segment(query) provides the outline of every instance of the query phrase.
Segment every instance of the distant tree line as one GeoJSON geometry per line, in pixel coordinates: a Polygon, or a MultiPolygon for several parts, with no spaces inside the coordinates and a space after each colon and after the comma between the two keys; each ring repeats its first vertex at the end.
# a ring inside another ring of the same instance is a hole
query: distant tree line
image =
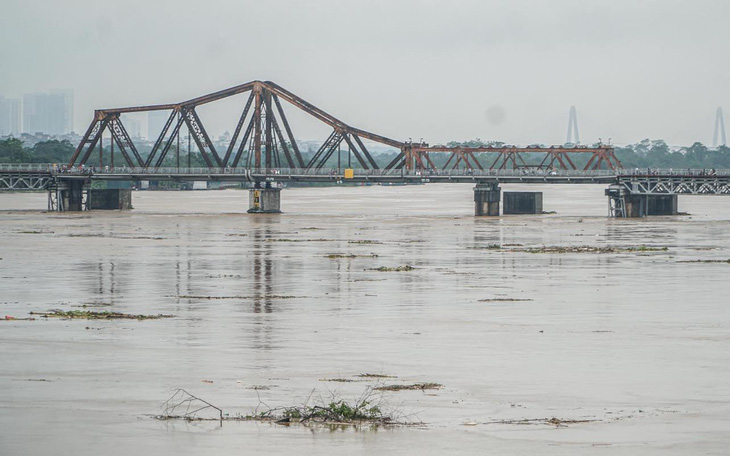
{"type": "MultiPolygon", "coordinates": [[[[638,143],[625,146],[615,146],[615,153],[625,168],[707,168],[730,169],[730,147],[724,146],[711,149],[699,142],[687,147],[671,148],[662,140],[652,140],[646,139],[638,143]]],[[[39,142],[31,147],[25,147],[22,141],[16,138],[0,139],[0,163],[50,163],[67,164],[76,147],[67,140],[52,140],[39,142]]],[[[189,155],[186,148],[181,147],[179,152],[172,146],[162,166],[176,167],[179,163],[179,167],[206,167],[205,162],[200,153],[194,150],[189,155]]],[[[504,146],[503,142],[475,140],[448,143],[449,146],[477,147],[491,145],[495,147],[504,146]]],[[[355,169],[361,167],[353,155],[348,161],[348,151],[344,149],[339,160],[341,167],[346,167],[349,161],[355,169]]],[[[114,153],[114,166],[123,166],[127,163],[117,147],[114,153]]],[[[99,166],[98,148],[90,156],[86,166],[99,166]]],[[[103,165],[111,165],[111,147],[105,146],[103,156],[103,165]]],[[[327,162],[326,166],[336,167],[338,163],[337,151],[327,162]]],[[[395,157],[396,151],[391,154],[380,154],[380,161],[390,161],[395,157]]],[[[446,159],[445,154],[432,154],[433,159],[439,164],[446,159]]],[[[314,151],[302,151],[306,163],[314,155],[314,151]]],[[[140,153],[144,158],[149,154],[150,150],[140,149],[140,153]]],[[[581,165],[581,160],[575,160],[577,166],[581,165]]],[[[540,159],[527,157],[527,161],[540,159]]]]}

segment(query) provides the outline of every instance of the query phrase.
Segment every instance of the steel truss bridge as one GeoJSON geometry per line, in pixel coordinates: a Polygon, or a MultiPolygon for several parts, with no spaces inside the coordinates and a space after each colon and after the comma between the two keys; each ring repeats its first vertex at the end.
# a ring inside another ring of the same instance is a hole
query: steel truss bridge
{"type": "Polygon", "coordinates": [[[246,168],[182,168],[172,167],[148,168],[114,167],[64,168],[47,164],[0,164],[0,190],[46,190],[59,181],[81,180],[164,181],[217,181],[257,183],[272,182],[387,183],[472,183],[513,184],[517,183],[534,184],[608,184],[620,186],[625,192],[638,195],[688,194],[705,195],[730,195],[730,169],[712,170],[699,169],[677,170],[656,169],[630,170],[623,169],[609,170],[582,170],[506,169],[486,170],[460,169],[441,170],[371,169],[352,169],[352,177],[346,177],[347,169],[335,168],[308,169],[304,168],[250,169],[246,168]]]}
{"type": "Polygon", "coordinates": [[[328,168],[336,151],[345,146],[363,170],[496,170],[529,168],[591,171],[605,169],[618,169],[622,167],[610,145],[564,147],[560,146],[539,146],[522,148],[511,146],[456,147],[399,141],[351,126],[271,81],[255,81],[178,103],[96,110],[93,119],[68,164],[69,167],[85,166],[98,146],[99,164],[103,164],[103,139],[105,131],[111,139],[111,154],[106,163],[114,167],[114,148],[120,152],[124,160],[123,166],[136,169],[161,168],[173,150],[179,150],[179,138],[183,126],[191,137],[208,169],[243,168],[257,170],[278,168],[312,170],[328,168]],[[225,150],[217,150],[196,110],[200,106],[245,93],[249,94],[228,145],[225,150]],[[168,119],[149,153],[142,156],[121,120],[123,113],[169,111],[168,119]],[[284,105],[296,108],[333,129],[318,150],[305,161],[285,112],[284,105]],[[390,147],[399,153],[387,163],[380,162],[367,148],[366,141],[390,147]]]}
{"type": "MultiPolygon", "coordinates": [[[[442,182],[475,183],[475,203],[498,204],[500,183],[609,184],[607,194],[613,216],[640,216],[651,214],[659,204],[676,206],[676,194],[730,195],[730,170],[696,170],[624,169],[610,145],[586,146],[517,147],[507,146],[454,147],[400,141],[353,127],[270,81],[255,81],[178,103],[98,110],[67,165],[0,165],[0,190],[49,190],[49,205],[62,210],[82,210],[84,195],[88,198],[91,180],[162,181],[230,181],[251,183],[254,204],[263,196],[276,194],[274,183],[292,182],[417,183],[442,182]],[[225,151],[216,149],[195,108],[246,92],[247,98],[225,151]],[[169,111],[166,122],[149,153],[141,154],[121,120],[124,113],[169,111]],[[296,108],[330,127],[332,131],[319,149],[308,155],[300,151],[284,106],[296,108]],[[202,168],[179,167],[179,140],[183,127],[194,142],[205,164],[202,168]],[[385,160],[369,151],[366,143],[385,145],[396,151],[385,160]],[[356,166],[343,169],[335,155],[343,146],[356,161],[356,166]],[[103,142],[105,134],[110,140],[111,153],[105,163],[103,142]],[[169,163],[172,150],[177,157],[177,166],[170,168],[169,163]],[[123,163],[114,163],[115,148],[123,158],[123,163]],[[99,159],[90,161],[96,150],[99,159]]],[[[278,192],[271,203],[278,210],[278,192]]],[[[490,216],[499,211],[497,207],[488,209],[490,216]]]]}

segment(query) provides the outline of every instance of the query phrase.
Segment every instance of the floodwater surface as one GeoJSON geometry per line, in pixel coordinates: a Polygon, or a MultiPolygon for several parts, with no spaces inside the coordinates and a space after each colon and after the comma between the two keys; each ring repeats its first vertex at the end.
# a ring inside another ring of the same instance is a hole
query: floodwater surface
{"type": "Polygon", "coordinates": [[[86,310],[144,314],[173,314],[173,318],[146,320],[92,320],[45,318],[0,321],[0,455],[277,454],[725,454],[730,446],[730,198],[680,196],[681,216],[610,220],[602,186],[503,186],[503,190],[543,190],[545,215],[474,218],[471,185],[432,185],[427,186],[287,189],[282,192],[282,215],[248,215],[246,191],[134,192],[132,212],[47,213],[45,194],[0,194],[0,317],[29,318],[31,312],[86,310]],[[373,398],[387,414],[416,425],[391,428],[336,428],[255,422],[154,420],[175,389],[182,388],[233,415],[338,398],[352,402],[373,386],[441,383],[440,389],[373,392],[373,398]],[[392,378],[364,377],[360,374],[388,375],[392,378]]]}

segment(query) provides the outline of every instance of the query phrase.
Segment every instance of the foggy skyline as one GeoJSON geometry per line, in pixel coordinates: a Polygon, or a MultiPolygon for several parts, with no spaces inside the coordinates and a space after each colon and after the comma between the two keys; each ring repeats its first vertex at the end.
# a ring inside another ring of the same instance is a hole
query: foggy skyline
{"type": "MultiPolygon", "coordinates": [[[[77,133],[85,130],[96,108],[176,102],[252,80],[272,80],[351,125],[401,140],[422,138],[431,143],[478,138],[519,144],[564,142],[570,105],[576,105],[582,142],[612,139],[613,143],[635,143],[644,138],[663,139],[672,144],[711,143],[716,109],[730,105],[730,65],[725,57],[723,28],[730,6],[720,1],[571,1],[413,1],[223,2],[159,1],[152,4],[136,0],[115,4],[77,0],[63,2],[6,0],[0,16],[0,63],[0,94],[9,97],[66,86],[75,91],[74,126],[77,133]]],[[[234,126],[244,100],[234,100],[200,109],[205,126],[216,135],[234,126]]],[[[295,115],[291,125],[300,139],[325,138],[327,130],[295,115]]]]}

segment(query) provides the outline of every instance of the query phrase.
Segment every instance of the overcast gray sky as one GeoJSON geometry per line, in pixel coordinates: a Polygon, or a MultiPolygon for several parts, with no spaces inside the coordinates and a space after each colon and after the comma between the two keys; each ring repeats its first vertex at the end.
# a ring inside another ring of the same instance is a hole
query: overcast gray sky
{"type": "MultiPolygon", "coordinates": [[[[583,143],[610,137],[617,143],[637,142],[643,138],[663,138],[671,144],[710,143],[717,105],[730,112],[730,62],[726,45],[730,2],[718,0],[637,0],[427,1],[405,0],[377,1],[318,1],[124,0],[116,2],[81,0],[3,0],[0,7],[0,95],[13,96],[56,88],[73,88],[76,95],[75,130],[85,130],[94,108],[178,101],[255,79],[272,80],[350,124],[397,139],[422,138],[432,143],[478,137],[522,144],[534,142],[559,143],[565,140],[569,107],[576,105],[583,143]]],[[[235,125],[235,105],[207,110],[200,116],[218,133],[235,125]]],[[[323,131],[302,120],[293,126],[298,137],[309,139],[323,135],[323,131]]]]}

